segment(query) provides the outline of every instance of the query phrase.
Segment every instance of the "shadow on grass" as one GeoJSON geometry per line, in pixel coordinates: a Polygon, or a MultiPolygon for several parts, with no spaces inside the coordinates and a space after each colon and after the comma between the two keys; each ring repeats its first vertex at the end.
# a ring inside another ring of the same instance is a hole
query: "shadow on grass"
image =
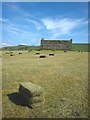
{"type": "Polygon", "coordinates": [[[15,93],[8,94],[7,96],[8,96],[10,101],[17,105],[24,106],[26,106],[32,109],[32,107],[25,104],[25,102],[19,92],[15,92],[15,93]]]}

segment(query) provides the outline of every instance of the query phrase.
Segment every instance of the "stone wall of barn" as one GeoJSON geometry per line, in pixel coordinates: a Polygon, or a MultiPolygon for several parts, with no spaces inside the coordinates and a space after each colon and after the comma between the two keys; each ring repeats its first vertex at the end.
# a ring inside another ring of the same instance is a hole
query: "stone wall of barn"
{"type": "Polygon", "coordinates": [[[68,41],[69,40],[65,41],[67,40],[44,40],[44,38],[42,38],[41,41],[41,49],[53,49],[66,50],[71,50],[72,48],[72,39],[68,41]]]}

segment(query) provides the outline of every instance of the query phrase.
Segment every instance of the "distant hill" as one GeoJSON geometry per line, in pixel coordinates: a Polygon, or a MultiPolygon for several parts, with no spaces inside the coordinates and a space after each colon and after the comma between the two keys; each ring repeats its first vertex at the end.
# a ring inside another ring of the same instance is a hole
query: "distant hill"
{"type": "MultiPolygon", "coordinates": [[[[39,50],[40,48],[40,46],[29,46],[23,45],[19,45],[17,46],[4,47],[3,46],[2,51],[11,51],[24,50],[39,50]]],[[[83,50],[84,51],[88,51],[88,47],[89,49],[90,47],[87,46],[90,46],[90,44],[77,43],[73,43],[72,46],[72,50],[75,51],[83,50]]]]}
{"type": "Polygon", "coordinates": [[[84,51],[90,51],[90,44],[77,43],[73,43],[72,46],[72,50],[75,51],[83,50],[84,51]]]}
{"type": "Polygon", "coordinates": [[[29,46],[23,45],[20,45],[16,46],[4,47],[2,48],[3,52],[4,50],[7,51],[11,51],[24,50],[33,50],[40,49],[40,46],[29,46]]]}

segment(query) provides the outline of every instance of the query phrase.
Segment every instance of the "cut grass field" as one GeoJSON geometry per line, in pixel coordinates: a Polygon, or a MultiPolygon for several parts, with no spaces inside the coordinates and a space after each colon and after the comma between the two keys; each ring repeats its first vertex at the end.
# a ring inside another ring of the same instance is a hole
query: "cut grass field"
{"type": "Polygon", "coordinates": [[[2,70],[2,117],[11,118],[87,118],[88,116],[88,53],[86,52],[76,52],[72,51],[68,52],[58,51],[51,51],[47,50],[49,51],[40,51],[40,55],[36,55],[35,56],[36,51],[26,52],[28,51],[13,51],[14,56],[11,56],[4,51],[3,50],[3,54],[2,63],[3,61],[2,70]],[[23,105],[22,101],[19,97],[18,91],[20,82],[31,82],[37,85],[39,85],[44,89],[45,93],[45,98],[44,105],[43,103],[40,107],[32,108],[34,109],[28,108],[29,107],[23,105]],[[39,58],[39,56],[42,55],[46,55],[46,58],[39,58]],[[54,56],[49,56],[49,53],[53,53],[56,55],[54,56]],[[22,55],[17,53],[22,52],[22,55]]]}

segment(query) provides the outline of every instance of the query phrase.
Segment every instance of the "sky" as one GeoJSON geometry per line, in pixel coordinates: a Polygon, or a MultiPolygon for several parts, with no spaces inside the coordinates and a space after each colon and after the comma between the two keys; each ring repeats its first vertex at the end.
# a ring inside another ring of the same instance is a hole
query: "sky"
{"type": "Polygon", "coordinates": [[[43,38],[46,40],[68,40],[72,39],[72,42],[75,43],[88,43],[88,2],[3,2],[2,5],[2,18],[0,18],[0,21],[2,21],[2,47],[8,46],[25,45],[33,45],[37,46],[41,44],[41,39],[43,38]]]}

